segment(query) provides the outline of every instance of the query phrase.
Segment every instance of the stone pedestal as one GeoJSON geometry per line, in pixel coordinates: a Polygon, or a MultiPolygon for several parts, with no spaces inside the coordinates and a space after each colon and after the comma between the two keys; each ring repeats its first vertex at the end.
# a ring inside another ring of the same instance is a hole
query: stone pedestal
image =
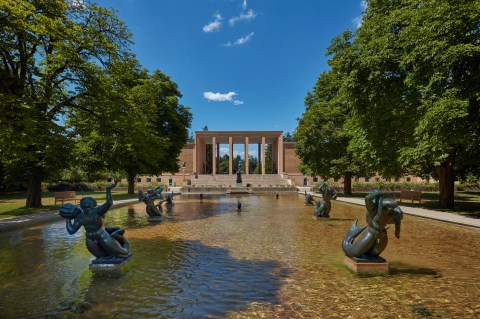
{"type": "Polygon", "coordinates": [[[389,272],[389,265],[386,261],[382,262],[355,261],[355,260],[345,255],[344,260],[345,266],[353,272],[360,275],[374,276],[383,275],[387,275],[389,272]]]}
{"type": "Polygon", "coordinates": [[[236,183],[236,187],[239,188],[243,187],[243,185],[240,181],[240,183],[236,183]]]}
{"type": "Polygon", "coordinates": [[[96,275],[100,276],[113,277],[117,277],[121,275],[125,269],[125,265],[128,263],[132,256],[132,253],[128,257],[124,258],[99,258],[92,260],[91,265],[90,263],[89,269],[96,275]]]}

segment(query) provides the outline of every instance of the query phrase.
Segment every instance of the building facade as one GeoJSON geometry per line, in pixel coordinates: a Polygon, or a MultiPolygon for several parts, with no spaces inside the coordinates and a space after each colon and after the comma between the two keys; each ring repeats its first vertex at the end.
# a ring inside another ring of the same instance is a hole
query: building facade
{"type": "MultiPolygon", "coordinates": [[[[177,160],[180,168],[179,172],[164,173],[158,176],[138,176],[136,182],[144,184],[153,183],[162,183],[169,186],[181,186],[188,183],[202,175],[208,175],[214,177],[220,175],[234,175],[239,170],[245,175],[255,174],[262,175],[274,174],[279,176],[291,185],[300,186],[304,184],[306,179],[308,186],[316,184],[322,179],[318,176],[304,176],[299,170],[300,161],[295,152],[295,142],[283,142],[283,131],[195,131],[194,143],[187,143],[182,150],[177,160]],[[234,167],[234,145],[241,145],[243,152],[242,167],[234,167]],[[225,169],[220,173],[221,147],[224,154],[227,147],[228,161],[228,173],[225,169]],[[258,166],[256,172],[251,172],[249,162],[252,143],[258,166]]],[[[365,182],[388,181],[380,176],[373,177],[354,177],[352,182],[365,182]]],[[[405,176],[397,181],[423,182],[420,178],[412,176],[405,176]]],[[[333,179],[329,182],[343,183],[342,179],[333,179]]]]}

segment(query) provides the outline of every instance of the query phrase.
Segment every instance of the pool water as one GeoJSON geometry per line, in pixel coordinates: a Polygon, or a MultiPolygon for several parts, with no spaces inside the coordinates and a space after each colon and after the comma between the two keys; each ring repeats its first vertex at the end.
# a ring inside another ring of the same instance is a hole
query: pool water
{"type": "Polygon", "coordinates": [[[302,318],[480,318],[480,230],[404,215],[400,240],[393,237],[393,229],[389,229],[389,243],[382,255],[390,264],[390,275],[375,277],[360,277],[350,272],[343,264],[342,240],[355,218],[361,226],[365,224],[365,208],[334,201],[330,219],[318,219],[313,216],[314,206],[305,206],[303,195],[289,194],[276,198],[272,195],[203,196],[185,195],[175,197],[176,204],[163,221],[149,219],[143,202],[107,212],[106,225],[119,225],[126,229],[125,236],[131,241],[133,257],[122,276],[113,279],[96,276],[88,269],[92,256],[86,249],[83,229],[73,236],[67,233],[64,221],[0,234],[0,318],[65,318],[302,318]],[[237,201],[242,202],[242,212],[236,212],[237,201]]]}

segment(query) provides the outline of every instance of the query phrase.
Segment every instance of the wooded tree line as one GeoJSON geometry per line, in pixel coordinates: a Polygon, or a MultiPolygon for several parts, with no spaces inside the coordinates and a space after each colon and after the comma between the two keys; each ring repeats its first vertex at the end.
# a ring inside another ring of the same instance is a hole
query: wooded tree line
{"type": "Polygon", "coordinates": [[[2,106],[0,114],[0,170],[2,182],[21,182],[27,185],[26,207],[41,207],[41,183],[57,178],[63,169],[80,167],[92,180],[107,173],[119,176],[128,176],[129,192],[133,193],[134,178],[137,174],[158,175],[164,171],[178,171],[177,158],[187,139],[192,116],[188,107],[179,104],[180,92],[175,82],[158,70],[150,72],[142,67],[131,50],[131,35],[123,22],[118,19],[113,11],[85,1],[57,0],[0,0],[0,102],[2,106]]]}
{"type": "MultiPolygon", "coordinates": [[[[305,174],[329,177],[344,177],[348,182],[352,176],[368,176],[377,172],[386,177],[398,177],[406,173],[424,177],[433,177],[439,181],[440,194],[439,207],[454,208],[454,181],[469,176],[480,176],[480,2],[476,0],[427,0],[423,1],[403,0],[368,0],[361,25],[355,32],[348,30],[333,39],[326,53],[330,70],[321,73],[315,85],[305,98],[306,109],[300,119],[295,133],[296,151],[303,163],[301,169],[305,174]]],[[[351,194],[351,186],[347,182],[344,191],[351,194]]]]}

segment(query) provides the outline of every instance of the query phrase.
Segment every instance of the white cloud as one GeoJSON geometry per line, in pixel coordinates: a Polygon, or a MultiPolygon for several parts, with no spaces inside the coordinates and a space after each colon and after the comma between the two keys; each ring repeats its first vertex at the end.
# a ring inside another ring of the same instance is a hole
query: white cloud
{"type": "Polygon", "coordinates": [[[231,47],[245,44],[246,42],[250,41],[250,40],[254,34],[254,32],[251,32],[251,33],[234,41],[233,43],[229,41],[230,42],[224,43],[225,48],[226,47],[231,47]]]}
{"type": "Polygon", "coordinates": [[[219,102],[224,101],[229,101],[233,102],[233,97],[237,95],[235,92],[223,93],[204,92],[203,94],[204,98],[205,98],[210,101],[215,101],[219,102]]]}
{"type": "Polygon", "coordinates": [[[355,17],[352,21],[355,26],[357,29],[360,28],[363,22],[363,13],[367,10],[368,4],[366,0],[362,0],[360,4],[360,6],[362,10],[362,15],[355,17]]]}
{"type": "Polygon", "coordinates": [[[70,0],[70,3],[72,7],[79,8],[86,8],[86,6],[84,2],[84,0],[70,0]]]}
{"type": "Polygon", "coordinates": [[[355,17],[352,21],[353,24],[355,25],[356,29],[360,28],[362,24],[363,20],[363,16],[359,16],[355,17]]]}
{"type": "Polygon", "coordinates": [[[242,6],[244,10],[246,9],[247,5],[247,0],[243,0],[243,2],[242,6]]]}
{"type": "Polygon", "coordinates": [[[362,11],[366,10],[368,5],[366,0],[362,0],[361,3],[361,5],[362,11]]]}
{"type": "Polygon", "coordinates": [[[204,26],[203,27],[203,31],[206,32],[212,32],[220,29],[222,22],[221,22],[223,19],[220,13],[216,12],[213,16],[214,17],[214,21],[210,22],[204,26]]]}
{"type": "Polygon", "coordinates": [[[235,105],[239,105],[244,104],[244,102],[236,99],[234,98],[237,94],[236,93],[232,91],[233,92],[224,93],[204,92],[203,95],[204,98],[210,101],[219,102],[225,102],[223,101],[231,102],[235,105]]]}
{"type": "Polygon", "coordinates": [[[246,13],[242,13],[238,16],[233,17],[229,19],[229,24],[230,26],[234,26],[237,22],[242,21],[244,20],[249,21],[255,18],[257,14],[251,9],[247,12],[246,13]]]}

